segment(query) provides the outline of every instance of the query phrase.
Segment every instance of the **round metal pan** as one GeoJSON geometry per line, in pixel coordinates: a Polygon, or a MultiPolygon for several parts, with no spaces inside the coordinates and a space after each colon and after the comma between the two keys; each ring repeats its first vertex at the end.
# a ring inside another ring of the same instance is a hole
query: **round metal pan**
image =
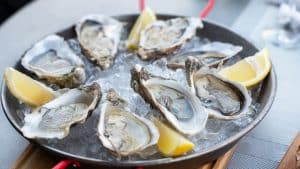
{"type": "MultiPolygon", "coordinates": [[[[154,160],[149,160],[129,161],[117,160],[111,161],[80,156],[66,152],[35,140],[28,139],[42,148],[51,152],[58,156],[65,157],[77,160],[87,164],[95,165],[124,167],[141,166],[154,166],[166,168],[185,168],[187,164],[192,168],[192,166],[199,166],[199,165],[213,160],[222,155],[236,144],[240,139],[257,125],[265,116],[269,110],[275,97],[276,89],[276,77],[274,67],[262,83],[262,89],[256,101],[261,105],[254,120],[249,125],[233,136],[214,146],[202,152],[197,152],[187,155],[175,158],[165,158],[154,160]]],[[[239,55],[243,57],[250,56],[256,53],[259,50],[253,45],[242,37],[222,26],[204,20],[204,29],[198,31],[197,36],[206,37],[213,41],[222,41],[242,46],[243,50],[239,55]]],[[[21,134],[20,130],[22,120],[16,114],[16,104],[20,104],[17,101],[8,90],[4,83],[3,83],[1,91],[1,101],[4,112],[7,118],[17,131],[21,134]]],[[[115,16],[116,19],[127,22],[129,29],[133,24],[139,15],[133,14],[131,15],[125,15],[115,16]]],[[[67,39],[76,37],[73,26],[57,33],[67,39]]],[[[180,17],[182,16],[168,15],[164,15],[157,15],[159,19],[169,19],[175,17],[180,17]]],[[[20,63],[16,63],[15,68],[25,72],[20,65],[20,63]]]]}

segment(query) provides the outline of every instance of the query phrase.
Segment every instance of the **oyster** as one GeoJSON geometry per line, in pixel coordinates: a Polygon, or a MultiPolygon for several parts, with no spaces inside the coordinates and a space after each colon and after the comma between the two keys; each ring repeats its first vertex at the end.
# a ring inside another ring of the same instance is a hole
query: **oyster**
{"type": "Polygon", "coordinates": [[[184,53],[179,54],[172,57],[168,60],[168,62],[167,66],[172,69],[183,68],[185,67],[185,61],[189,55],[195,58],[196,58],[205,65],[209,67],[213,67],[223,63],[225,61],[240,52],[243,48],[240,46],[236,46],[228,43],[218,42],[212,42],[207,44],[203,45],[198,49],[184,53]]]}
{"type": "Polygon", "coordinates": [[[145,60],[161,58],[165,55],[172,53],[184,44],[193,37],[196,33],[197,28],[202,28],[203,26],[201,20],[197,18],[177,18],[171,19],[164,21],[157,21],[146,27],[141,33],[138,52],[141,58],[145,60]]]}
{"type": "Polygon", "coordinates": [[[149,74],[145,69],[137,65],[131,71],[132,77],[131,81],[131,85],[135,91],[139,93],[140,95],[154,107],[160,111],[164,116],[172,125],[175,128],[180,132],[184,134],[192,135],[198,133],[204,129],[208,118],[208,113],[202,105],[200,101],[188,88],[181,86],[178,82],[174,80],[166,79],[149,74]]]}
{"type": "Polygon", "coordinates": [[[82,18],[76,25],[75,29],[79,42],[85,53],[88,58],[92,61],[96,63],[103,69],[107,69],[113,64],[115,56],[117,52],[118,45],[120,40],[122,28],[122,23],[110,17],[101,15],[89,15],[82,18]]]}
{"type": "Polygon", "coordinates": [[[24,136],[28,138],[57,138],[61,139],[67,136],[69,132],[70,126],[76,123],[84,123],[90,112],[94,110],[101,96],[100,86],[96,83],[91,84],[91,85],[73,89],[67,91],[55,99],[40,107],[34,110],[31,114],[26,114],[24,119],[25,123],[21,130],[24,136]]]}
{"type": "Polygon", "coordinates": [[[83,61],[74,52],[64,40],[63,38],[57,35],[50,35],[37,43],[30,49],[26,52],[21,61],[22,66],[29,71],[35,74],[42,79],[46,79],[49,83],[53,83],[63,87],[73,88],[78,86],[84,82],[86,78],[83,61]]]}
{"type": "Polygon", "coordinates": [[[186,68],[188,84],[191,86],[192,90],[199,98],[204,106],[208,109],[210,109],[209,116],[221,119],[235,119],[240,117],[246,114],[251,103],[251,98],[246,88],[240,84],[229,80],[225,79],[219,75],[212,69],[210,69],[201,64],[197,59],[189,57],[186,61],[186,68]]]}
{"type": "Polygon", "coordinates": [[[103,145],[110,150],[120,156],[127,156],[132,154],[137,153],[157,143],[159,137],[159,133],[157,129],[152,122],[142,117],[140,117],[131,111],[127,110],[126,106],[127,102],[117,94],[114,90],[110,89],[104,102],[101,106],[100,118],[98,126],[99,137],[103,145]]]}

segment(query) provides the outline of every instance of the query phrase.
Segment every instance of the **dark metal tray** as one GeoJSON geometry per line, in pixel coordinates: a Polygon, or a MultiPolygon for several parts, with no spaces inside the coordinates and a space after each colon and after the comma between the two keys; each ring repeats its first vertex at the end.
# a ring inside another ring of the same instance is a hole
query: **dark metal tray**
{"type": "MultiPolygon", "coordinates": [[[[192,166],[197,166],[214,160],[222,155],[235,145],[240,139],[257,125],[265,116],[269,110],[275,97],[277,83],[275,71],[273,67],[269,75],[263,80],[261,90],[256,100],[260,105],[258,112],[254,120],[249,125],[233,136],[218,144],[202,152],[196,152],[183,156],[175,158],[164,158],[152,160],[140,160],[136,161],[132,160],[121,161],[115,160],[114,161],[91,158],[70,153],[50,146],[44,142],[28,139],[30,141],[51,152],[59,156],[75,159],[79,161],[93,165],[104,165],[124,167],[137,166],[147,166],[160,165],[156,167],[162,168],[169,167],[171,168],[175,166],[178,168],[183,167],[187,164],[192,168],[192,166]]],[[[243,51],[240,52],[240,56],[244,57],[254,55],[258,50],[256,47],[242,37],[224,27],[208,21],[204,21],[204,29],[198,32],[197,36],[205,37],[213,41],[221,41],[243,46],[243,51]]],[[[22,125],[22,121],[16,113],[16,105],[19,104],[17,99],[13,97],[3,82],[1,92],[1,101],[4,112],[9,121],[21,135],[20,129],[22,125]]],[[[131,15],[125,15],[115,16],[116,19],[127,22],[130,29],[138,16],[136,13],[131,15]]],[[[73,26],[57,33],[67,39],[76,37],[73,26]]],[[[167,19],[181,16],[171,15],[164,15],[157,15],[159,19],[167,19]]],[[[16,63],[15,68],[24,71],[19,63],[16,63]]]]}

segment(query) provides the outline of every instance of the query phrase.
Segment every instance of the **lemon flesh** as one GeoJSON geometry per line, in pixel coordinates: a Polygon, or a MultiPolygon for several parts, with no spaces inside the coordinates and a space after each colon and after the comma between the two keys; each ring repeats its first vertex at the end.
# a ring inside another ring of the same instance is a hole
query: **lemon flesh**
{"type": "Polygon", "coordinates": [[[158,150],[165,156],[170,157],[174,157],[183,155],[192,150],[194,146],[194,144],[178,133],[161,122],[157,119],[154,119],[153,121],[158,129],[160,134],[160,136],[157,144],[158,146],[158,150]]]}
{"type": "Polygon", "coordinates": [[[34,106],[34,107],[42,105],[46,103],[55,98],[54,92],[53,91],[37,81],[34,80],[28,76],[12,68],[7,68],[5,69],[4,78],[7,86],[11,93],[18,99],[26,104],[30,106],[34,106]]]}
{"type": "Polygon", "coordinates": [[[219,74],[224,77],[226,78],[240,83],[246,87],[250,87],[254,85],[255,85],[261,81],[267,76],[271,69],[271,63],[269,54],[268,49],[265,48],[253,56],[251,56],[239,61],[233,65],[220,70],[219,74]]]}
{"type": "Polygon", "coordinates": [[[156,16],[155,14],[150,8],[146,7],[140,15],[134,25],[129,35],[127,43],[127,47],[132,50],[137,49],[139,41],[141,31],[148,25],[156,21],[156,16]]]}

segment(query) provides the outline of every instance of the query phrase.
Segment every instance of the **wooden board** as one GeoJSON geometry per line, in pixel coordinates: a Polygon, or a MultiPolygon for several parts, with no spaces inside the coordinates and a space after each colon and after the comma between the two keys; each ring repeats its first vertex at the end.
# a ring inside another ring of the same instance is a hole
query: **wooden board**
{"type": "MultiPolygon", "coordinates": [[[[54,167],[60,160],[61,159],[56,158],[48,153],[35,146],[31,143],[20,156],[16,161],[11,168],[12,169],[50,169],[54,167]]],[[[225,169],[227,166],[234,152],[236,147],[234,147],[229,151],[217,160],[212,163],[207,164],[203,166],[200,166],[196,169],[225,169]]],[[[87,168],[92,169],[89,167],[81,166],[80,169],[84,169],[87,168]]],[[[103,167],[99,168],[96,169],[114,169],[112,168],[106,168],[103,167]]],[[[152,167],[150,168],[146,167],[143,169],[153,169],[156,167],[152,167]]]]}
{"type": "Polygon", "coordinates": [[[49,155],[45,152],[38,148],[32,144],[30,144],[19,157],[15,162],[15,164],[10,168],[13,169],[49,169],[57,163],[57,159],[54,158],[49,155]]]}
{"type": "Polygon", "coordinates": [[[287,152],[284,157],[281,161],[278,167],[278,169],[300,169],[300,131],[295,138],[293,142],[290,146],[287,152]],[[298,160],[297,157],[297,153],[298,155],[298,160]]]}

